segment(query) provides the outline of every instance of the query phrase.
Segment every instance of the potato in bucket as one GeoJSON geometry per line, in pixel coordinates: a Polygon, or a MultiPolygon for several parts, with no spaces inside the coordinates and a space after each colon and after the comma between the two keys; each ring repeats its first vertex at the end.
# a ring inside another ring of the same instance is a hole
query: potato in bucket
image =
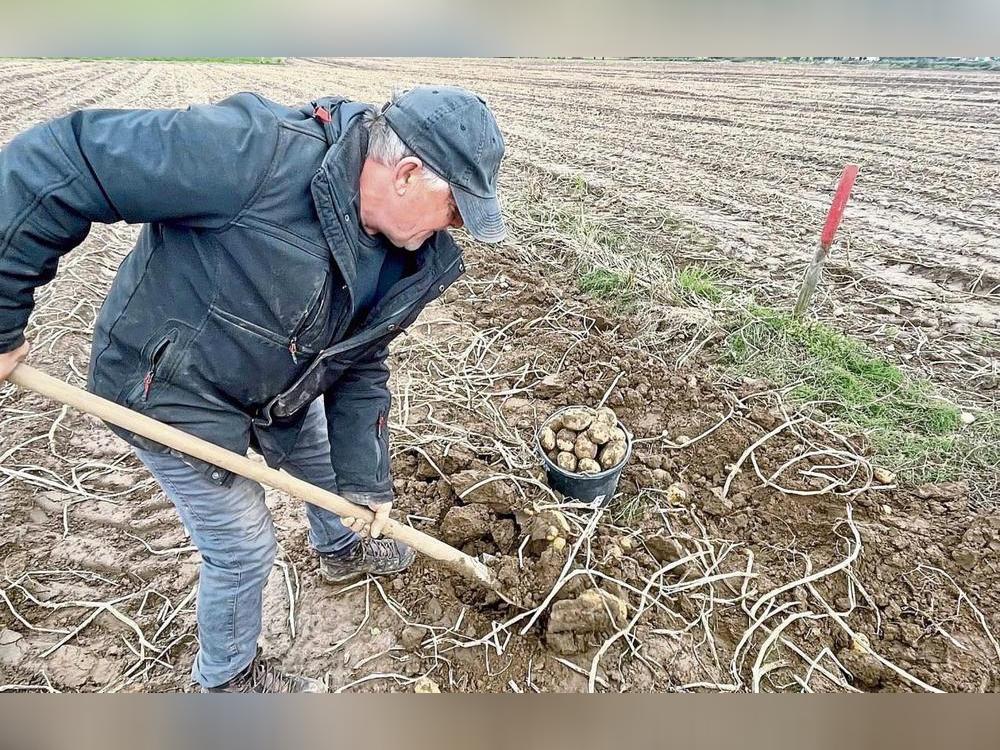
{"type": "Polygon", "coordinates": [[[607,407],[594,409],[584,406],[570,406],[555,412],[541,426],[536,433],[536,445],[543,462],[548,484],[568,499],[600,505],[606,505],[614,495],[622,471],[631,453],[632,439],[613,410],[607,407]]]}

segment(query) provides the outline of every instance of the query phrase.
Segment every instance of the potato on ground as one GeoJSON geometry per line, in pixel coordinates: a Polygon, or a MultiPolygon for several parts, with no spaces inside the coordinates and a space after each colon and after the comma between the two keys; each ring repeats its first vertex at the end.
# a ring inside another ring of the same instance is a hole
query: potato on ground
{"type": "Polygon", "coordinates": [[[595,459],[597,455],[597,446],[587,437],[586,433],[581,433],[576,439],[574,447],[574,453],[578,459],[595,459]]]}
{"type": "Polygon", "coordinates": [[[561,468],[569,472],[575,472],[577,467],[577,458],[573,453],[566,451],[562,451],[558,453],[556,464],[561,468]]]}
{"type": "Polygon", "coordinates": [[[586,474],[595,474],[602,471],[602,467],[596,460],[588,458],[583,458],[578,461],[577,469],[579,473],[586,474]]]}
{"type": "Polygon", "coordinates": [[[560,415],[565,428],[578,432],[586,430],[590,425],[593,420],[594,416],[593,412],[589,409],[584,407],[578,407],[567,410],[560,415]]]}
{"type": "Polygon", "coordinates": [[[573,452],[577,436],[576,432],[563,427],[556,435],[556,448],[561,451],[573,452]]]}

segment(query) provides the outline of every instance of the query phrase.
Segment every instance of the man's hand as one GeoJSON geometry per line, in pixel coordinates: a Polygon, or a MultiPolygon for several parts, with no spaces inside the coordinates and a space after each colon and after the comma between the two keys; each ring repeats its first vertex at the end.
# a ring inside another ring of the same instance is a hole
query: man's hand
{"type": "Polygon", "coordinates": [[[392,506],[392,502],[386,502],[384,503],[372,503],[367,506],[375,513],[375,517],[371,524],[361,518],[345,517],[341,519],[343,524],[362,537],[369,536],[373,538],[379,538],[386,523],[389,519],[392,506]]]}
{"type": "Polygon", "coordinates": [[[21,346],[12,351],[0,354],[0,381],[6,380],[20,362],[25,358],[28,353],[30,348],[29,344],[26,340],[21,346]]]}

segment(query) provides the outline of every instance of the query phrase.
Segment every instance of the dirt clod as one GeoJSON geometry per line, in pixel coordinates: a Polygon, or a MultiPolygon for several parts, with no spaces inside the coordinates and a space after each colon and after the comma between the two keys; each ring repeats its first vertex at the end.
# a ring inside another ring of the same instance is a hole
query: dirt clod
{"type": "Polygon", "coordinates": [[[564,654],[576,653],[589,647],[590,637],[594,634],[620,627],[624,624],[628,611],[627,604],[617,596],[598,588],[592,588],[584,591],[574,598],[557,601],[552,606],[546,631],[547,642],[557,651],[564,654]]]}
{"type": "Polygon", "coordinates": [[[0,633],[0,664],[9,667],[13,667],[19,664],[24,657],[27,650],[27,646],[22,634],[10,629],[4,628],[0,633]]]}
{"type": "Polygon", "coordinates": [[[565,390],[566,386],[563,378],[557,373],[547,375],[534,387],[534,392],[537,397],[545,399],[551,398],[557,396],[565,390]]]}
{"type": "Polygon", "coordinates": [[[667,563],[675,561],[687,555],[687,553],[677,540],[661,535],[657,534],[646,539],[646,544],[651,554],[658,563],[667,563]]]}
{"type": "Polygon", "coordinates": [[[453,545],[461,545],[467,542],[487,536],[490,532],[490,514],[486,507],[479,505],[466,505],[462,506],[454,506],[447,511],[441,523],[441,532],[445,541],[453,545]]]}
{"type": "Polygon", "coordinates": [[[838,658],[853,675],[855,684],[859,686],[871,689],[879,687],[890,671],[870,653],[849,648],[841,650],[838,654],[838,658]]]}
{"type": "Polygon", "coordinates": [[[426,634],[425,628],[416,625],[412,625],[404,628],[401,633],[400,640],[403,646],[411,651],[418,650],[426,634]]]}
{"type": "Polygon", "coordinates": [[[490,479],[495,475],[488,471],[479,469],[470,469],[458,473],[450,477],[453,488],[464,504],[480,504],[485,505],[495,512],[503,514],[510,513],[518,498],[517,490],[509,483],[501,479],[490,479]]]}
{"type": "Polygon", "coordinates": [[[91,673],[97,664],[97,658],[80,647],[66,644],[49,657],[46,663],[47,668],[53,680],[72,688],[78,688],[87,683],[91,673]]]}
{"type": "Polygon", "coordinates": [[[516,525],[512,519],[501,519],[492,525],[491,530],[491,535],[497,546],[501,552],[509,552],[516,542],[517,530],[516,525]]]}

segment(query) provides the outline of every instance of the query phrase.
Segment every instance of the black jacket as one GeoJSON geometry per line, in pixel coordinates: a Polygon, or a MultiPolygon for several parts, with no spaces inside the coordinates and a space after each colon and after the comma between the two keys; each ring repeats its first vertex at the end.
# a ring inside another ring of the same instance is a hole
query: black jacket
{"type": "MultiPolygon", "coordinates": [[[[297,438],[306,406],[322,394],[328,419],[332,460],[341,494],[358,501],[384,501],[392,498],[386,423],[390,402],[386,359],[388,343],[465,270],[460,251],[446,231],[435,234],[418,252],[390,250],[382,276],[393,280],[361,326],[351,326],[360,225],[356,212],[359,176],[368,146],[362,115],[369,106],[340,99],[323,99],[301,108],[285,107],[245,92],[215,105],[192,106],[186,110],[83,110],[32,128],[0,150],[0,352],[17,348],[33,305],[33,290],[53,278],[60,257],[84,240],[92,222],[144,223],[136,245],[122,263],[96,322],[87,387],[97,394],[241,454],[254,444],[272,466],[279,466],[297,438]]],[[[217,484],[228,481],[228,472],[187,458],[217,484]]],[[[131,444],[162,451],[167,449],[116,429],[131,444]]]]}

